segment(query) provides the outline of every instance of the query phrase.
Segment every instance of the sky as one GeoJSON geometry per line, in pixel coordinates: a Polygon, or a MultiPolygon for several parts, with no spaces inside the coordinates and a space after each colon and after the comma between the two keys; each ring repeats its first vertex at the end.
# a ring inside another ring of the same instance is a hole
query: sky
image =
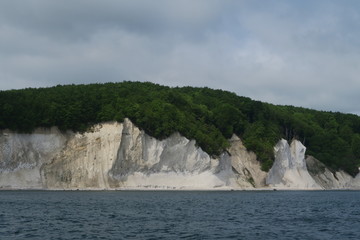
{"type": "Polygon", "coordinates": [[[253,99],[276,104],[298,106],[320,110],[360,114],[360,1],[355,0],[174,0],[5,0],[0,0],[0,90],[19,89],[31,87],[48,87],[58,85],[134,81],[147,81],[169,86],[186,86],[207,87],[227,90],[253,99]]]}

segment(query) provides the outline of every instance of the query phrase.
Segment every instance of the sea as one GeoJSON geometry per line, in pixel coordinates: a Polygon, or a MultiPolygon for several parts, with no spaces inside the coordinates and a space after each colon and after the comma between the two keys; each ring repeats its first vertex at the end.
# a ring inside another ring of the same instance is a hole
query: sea
{"type": "Polygon", "coordinates": [[[0,240],[13,239],[105,239],[284,239],[360,239],[360,191],[276,191],[0,191],[0,240]]]}

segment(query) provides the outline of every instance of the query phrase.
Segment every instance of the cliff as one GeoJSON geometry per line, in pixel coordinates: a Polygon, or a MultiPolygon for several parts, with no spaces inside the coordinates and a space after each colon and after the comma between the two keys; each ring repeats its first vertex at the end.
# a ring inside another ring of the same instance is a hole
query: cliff
{"type": "Polygon", "coordinates": [[[248,188],[261,187],[264,182],[265,173],[260,170],[260,165],[256,160],[256,156],[252,153],[248,153],[241,143],[240,139],[234,136],[232,147],[218,158],[213,158],[196,145],[195,141],[188,140],[177,133],[162,141],[153,138],[146,134],[126,119],[123,123],[105,123],[94,126],[91,131],[82,134],[69,132],[65,134],[54,128],[50,130],[38,130],[32,134],[19,134],[6,131],[1,132],[0,141],[0,188],[5,189],[227,189],[243,187],[248,188]],[[244,157],[249,160],[249,163],[239,163],[244,157]]]}
{"type": "Polygon", "coordinates": [[[324,189],[360,189],[360,173],[354,178],[345,172],[343,171],[334,171],[329,168],[318,160],[311,156],[306,157],[306,164],[309,170],[309,173],[319,186],[324,189]]]}
{"type": "Polygon", "coordinates": [[[277,144],[274,149],[275,155],[275,160],[273,165],[268,174],[266,179],[266,183],[271,186],[277,188],[283,188],[306,189],[321,189],[321,188],[310,175],[307,169],[305,158],[305,154],[306,148],[300,142],[296,140],[292,141],[290,147],[286,140],[282,139],[277,144]]]}
{"type": "Polygon", "coordinates": [[[197,146],[195,140],[189,140],[177,133],[163,140],[157,140],[138,128],[130,120],[126,119],[123,123],[112,122],[95,125],[91,130],[82,134],[70,132],[62,133],[55,128],[49,129],[37,129],[33,134],[20,134],[7,131],[0,132],[0,189],[7,189],[182,189],[262,189],[266,188],[299,189],[328,189],[357,188],[360,184],[360,176],[353,178],[344,172],[332,172],[313,157],[305,159],[305,147],[298,141],[294,140],[290,146],[285,140],[281,140],[275,147],[275,162],[269,173],[263,172],[255,154],[246,150],[240,138],[234,135],[230,140],[230,147],[216,159],[212,157],[197,146]]]}

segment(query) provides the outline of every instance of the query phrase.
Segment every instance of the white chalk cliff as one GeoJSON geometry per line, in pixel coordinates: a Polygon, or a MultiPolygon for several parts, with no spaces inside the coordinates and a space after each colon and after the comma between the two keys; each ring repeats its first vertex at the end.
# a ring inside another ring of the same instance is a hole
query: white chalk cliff
{"type": "Polygon", "coordinates": [[[310,175],[307,169],[305,158],[305,154],[306,148],[300,142],[296,140],[292,141],[291,147],[286,140],[282,139],[277,144],[275,147],[275,160],[273,165],[268,174],[266,179],[266,183],[272,187],[278,188],[309,189],[321,189],[321,188],[310,175]]]}
{"type": "Polygon", "coordinates": [[[306,157],[306,164],[309,170],[310,175],[311,175],[318,185],[319,185],[324,189],[353,189],[357,190],[360,189],[360,173],[354,178],[350,175],[344,171],[340,170],[341,171],[334,171],[330,169],[325,165],[318,160],[311,156],[306,157]]]}
{"type": "Polygon", "coordinates": [[[224,189],[261,187],[264,183],[265,173],[261,171],[255,155],[246,151],[239,138],[234,136],[232,140],[233,144],[229,151],[214,159],[196,145],[195,141],[189,140],[177,133],[164,140],[160,141],[151,137],[132,124],[129,120],[125,119],[124,123],[105,123],[94,126],[91,131],[82,134],[69,132],[65,134],[60,132],[54,128],[50,130],[40,129],[32,134],[19,134],[8,131],[0,131],[0,188],[5,189],[224,189]]]}
{"type": "Polygon", "coordinates": [[[229,140],[231,145],[227,151],[214,159],[196,145],[195,140],[189,140],[177,133],[161,141],[150,136],[138,128],[130,120],[126,119],[123,123],[112,122],[95,125],[91,130],[83,134],[70,132],[62,133],[55,128],[49,129],[37,129],[33,134],[20,134],[5,130],[0,132],[0,189],[161,189],[264,189],[268,188],[301,189],[321,189],[360,188],[360,175],[354,178],[343,172],[333,173],[316,160],[312,159],[305,161],[305,147],[299,142],[294,140],[290,147],[286,140],[281,140],[275,147],[275,162],[269,173],[262,171],[254,153],[247,151],[240,139],[235,135],[229,140]]]}
{"type": "Polygon", "coordinates": [[[282,139],[274,146],[275,161],[266,178],[266,185],[273,188],[280,189],[314,189],[312,190],[321,189],[360,189],[360,173],[354,178],[344,171],[332,171],[318,160],[311,156],[308,156],[305,160],[305,154],[306,148],[299,140],[292,140],[290,147],[286,140],[282,139]]]}
{"type": "Polygon", "coordinates": [[[40,171],[43,164],[48,162],[59,152],[60,152],[66,142],[66,137],[55,128],[49,130],[43,129],[42,130],[38,129],[32,134],[17,134],[6,131],[0,132],[0,188],[21,189],[26,188],[35,189],[43,187],[43,180],[40,171]]]}

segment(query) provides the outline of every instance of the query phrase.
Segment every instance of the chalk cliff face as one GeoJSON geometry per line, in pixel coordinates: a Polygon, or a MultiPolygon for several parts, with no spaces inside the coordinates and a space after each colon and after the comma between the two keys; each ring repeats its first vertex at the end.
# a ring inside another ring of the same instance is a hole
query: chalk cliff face
{"type": "Polygon", "coordinates": [[[286,140],[281,139],[274,148],[275,161],[266,178],[266,183],[269,187],[281,189],[360,189],[360,174],[355,178],[343,171],[332,171],[326,166],[318,160],[311,156],[308,156],[305,160],[305,153],[306,149],[300,141],[293,140],[290,146],[286,140]]]}
{"type": "Polygon", "coordinates": [[[93,127],[92,131],[81,134],[77,133],[67,137],[67,142],[63,145],[61,150],[54,156],[43,164],[40,172],[43,182],[43,187],[47,189],[109,189],[109,180],[108,173],[117,159],[117,152],[119,148],[123,128],[123,124],[117,123],[100,124],[93,127]]]}
{"type": "Polygon", "coordinates": [[[228,151],[231,156],[231,165],[233,169],[236,173],[236,177],[237,185],[243,188],[247,188],[252,187],[261,188],[265,187],[266,172],[262,171],[260,164],[256,157],[256,155],[252,152],[247,151],[240,138],[235,135],[234,134],[230,140],[231,145],[228,151]]]}
{"type": "Polygon", "coordinates": [[[321,188],[310,175],[307,168],[305,161],[305,152],[306,148],[298,140],[293,140],[290,146],[286,140],[282,139],[277,144],[275,147],[275,160],[273,165],[268,174],[266,179],[266,183],[272,187],[280,188],[301,189],[321,189],[321,188]]]}
{"type": "Polygon", "coordinates": [[[83,134],[71,132],[64,134],[55,129],[38,131],[32,134],[18,134],[7,131],[0,132],[0,188],[5,189],[223,189],[260,187],[264,185],[265,173],[260,170],[260,166],[253,153],[248,153],[241,143],[240,139],[234,136],[232,140],[232,145],[228,152],[217,158],[213,158],[196,146],[196,142],[184,138],[177,133],[164,140],[160,141],[147,135],[126,119],[123,123],[105,123],[94,126],[92,130],[83,134]]]}
{"type": "Polygon", "coordinates": [[[325,189],[360,188],[360,174],[354,178],[342,171],[333,173],[316,159],[309,157],[305,160],[305,148],[300,142],[295,140],[289,145],[286,140],[280,140],[274,149],[275,157],[274,165],[268,173],[262,171],[254,153],[247,151],[240,139],[235,135],[229,140],[231,144],[228,150],[215,159],[196,146],[196,141],[189,140],[177,133],[161,141],[151,137],[137,127],[126,118],[123,123],[105,123],[96,125],[89,131],[83,134],[70,132],[62,133],[55,128],[49,129],[39,129],[31,134],[19,134],[8,131],[0,131],[0,189],[249,189],[260,188],[307,189],[325,189]]]}
{"type": "Polygon", "coordinates": [[[358,173],[356,177],[353,179],[352,178],[351,184],[351,188],[353,189],[360,190],[360,173],[358,173]]]}
{"type": "Polygon", "coordinates": [[[110,188],[143,188],[176,189],[206,189],[220,187],[232,187],[232,182],[233,174],[231,170],[230,162],[226,156],[223,156],[218,159],[214,159],[195,145],[195,141],[190,141],[178,134],[174,134],[170,137],[162,141],[160,141],[147,135],[132,124],[130,121],[126,120],[123,126],[122,136],[117,154],[117,158],[109,172],[109,177],[111,180],[110,188]]]}
{"type": "Polygon", "coordinates": [[[29,188],[42,188],[42,178],[40,174],[40,170],[43,164],[51,160],[63,147],[66,142],[67,137],[59,132],[55,127],[51,129],[39,129],[32,134],[21,134],[11,133],[7,131],[0,132],[0,187],[5,188],[14,188],[18,189],[29,188]]]}
{"type": "Polygon", "coordinates": [[[343,171],[332,171],[322,163],[318,160],[311,156],[310,156],[306,158],[306,164],[309,170],[309,174],[311,175],[318,185],[319,185],[324,189],[343,189],[352,188],[353,182],[354,180],[350,175],[343,171]]]}

